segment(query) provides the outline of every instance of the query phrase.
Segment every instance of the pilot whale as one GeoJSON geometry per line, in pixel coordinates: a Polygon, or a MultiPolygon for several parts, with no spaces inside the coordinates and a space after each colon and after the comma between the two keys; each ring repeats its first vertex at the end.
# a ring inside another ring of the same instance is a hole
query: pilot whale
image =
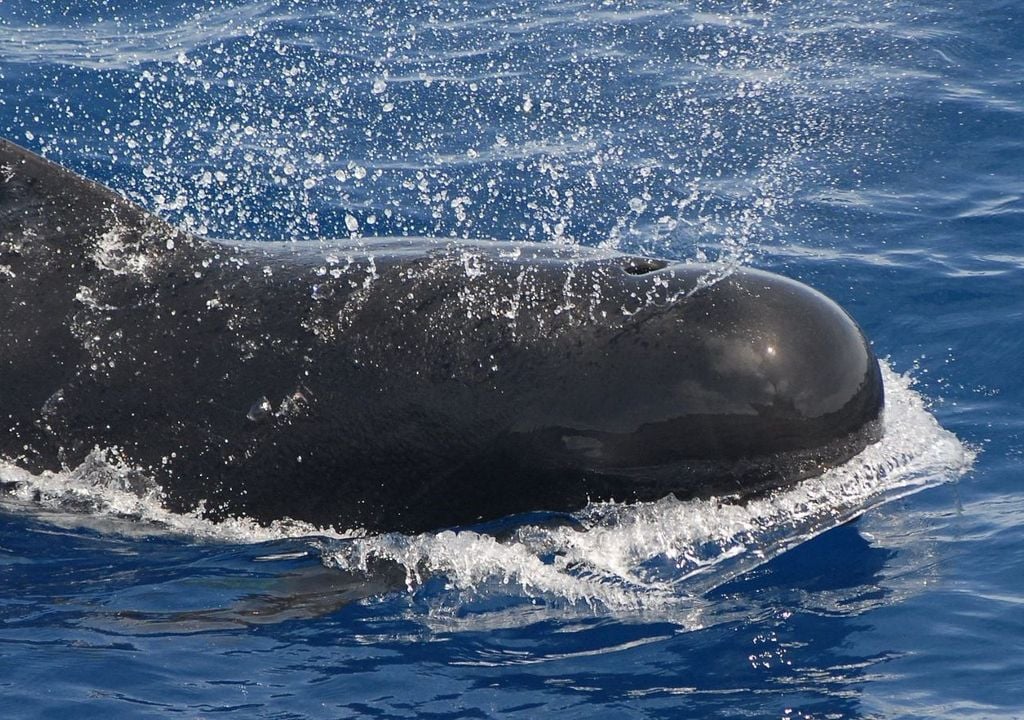
{"type": "Polygon", "coordinates": [[[126,475],[157,483],[164,506],[217,519],[245,515],[264,522],[285,518],[369,531],[418,531],[471,524],[530,511],[574,511],[593,501],[755,495],[796,482],[850,459],[882,434],[883,389],[878,362],[857,324],[837,304],[802,283],[747,268],[709,282],[709,267],[552,244],[418,239],[289,242],[229,242],[199,238],[176,229],[116,193],[7,141],[0,141],[0,458],[32,473],[73,469],[99,456],[126,475]]]}

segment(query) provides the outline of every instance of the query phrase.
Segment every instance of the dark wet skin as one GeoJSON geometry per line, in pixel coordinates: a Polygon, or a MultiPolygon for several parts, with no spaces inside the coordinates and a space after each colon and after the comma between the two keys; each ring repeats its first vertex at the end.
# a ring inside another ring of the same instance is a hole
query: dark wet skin
{"type": "Polygon", "coordinates": [[[829,299],[802,284],[771,274],[745,269],[707,286],[709,267],[539,244],[404,240],[240,244],[205,240],[182,234],[114,193],[11,144],[0,145],[0,455],[33,472],[77,467],[95,448],[130,481],[156,480],[173,510],[202,508],[213,518],[240,513],[265,521],[287,517],[346,528],[415,531],[478,522],[534,510],[572,511],[595,499],[627,501],[729,494],[742,497],[784,486],[846,461],[880,436],[883,393],[878,363],[855,322],[829,299]]]}

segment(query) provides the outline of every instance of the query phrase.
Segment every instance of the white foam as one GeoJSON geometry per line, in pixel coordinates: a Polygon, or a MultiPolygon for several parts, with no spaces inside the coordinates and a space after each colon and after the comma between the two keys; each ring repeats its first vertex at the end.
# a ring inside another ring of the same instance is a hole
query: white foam
{"type": "Polygon", "coordinates": [[[163,493],[156,484],[144,478],[138,470],[124,463],[117,451],[96,449],[74,470],[33,475],[6,461],[0,461],[0,482],[13,483],[13,490],[0,496],[0,507],[9,511],[28,512],[63,527],[84,527],[131,536],[169,534],[204,540],[241,543],[258,543],[295,537],[316,536],[346,538],[348,534],[287,519],[264,526],[249,518],[231,518],[216,522],[202,518],[202,507],[191,513],[177,513],[167,510],[162,504],[163,493]]]}
{"type": "Polygon", "coordinates": [[[885,438],[846,464],[788,490],[739,505],[726,499],[679,501],[672,498],[642,504],[593,504],[578,515],[586,528],[522,528],[506,543],[474,532],[429,533],[413,537],[391,534],[353,540],[338,547],[324,546],[325,562],[347,569],[365,568],[369,559],[393,560],[406,568],[410,590],[422,585],[428,577],[444,576],[449,590],[469,600],[495,592],[518,592],[529,598],[621,610],[673,607],[784,551],[881,503],[963,475],[973,464],[974,452],[938,425],[908,376],[900,376],[883,364],[887,398],[885,438]]]}
{"type": "Polygon", "coordinates": [[[592,504],[576,515],[583,527],[521,527],[503,541],[482,533],[444,531],[411,536],[394,533],[364,536],[284,520],[265,527],[248,518],[211,522],[196,514],[171,513],[162,507],[159,488],[145,482],[113,452],[95,451],[81,467],[66,472],[32,475],[8,463],[0,463],[0,481],[16,481],[18,488],[0,501],[5,509],[34,513],[55,524],[81,526],[127,535],[172,534],[207,541],[250,543],[315,536],[312,542],[327,567],[368,572],[377,562],[396,563],[405,569],[408,589],[414,593],[429,585],[434,604],[463,606],[496,598],[549,607],[626,611],[681,608],[691,599],[776,555],[883,502],[962,476],[973,464],[974,452],[937,424],[908,375],[899,375],[882,363],[887,398],[885,437],[846,464],[771,496],[741,504],[722,499],[683,501],[667,498],[657,502],[628,505],[610,503],[592,504]]]}

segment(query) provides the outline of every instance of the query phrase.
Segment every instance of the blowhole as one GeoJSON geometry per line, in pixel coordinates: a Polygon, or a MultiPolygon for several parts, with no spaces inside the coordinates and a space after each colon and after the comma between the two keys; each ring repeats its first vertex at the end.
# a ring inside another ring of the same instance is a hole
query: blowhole
{"type": "Polygon", "coordinates": [[[630,257],[625,259],[625,263],[622,269],[627,273],[633,275],[643,275],[663,269],[669,265],[667,261],[658,259],[638,257],[630,257]]]}

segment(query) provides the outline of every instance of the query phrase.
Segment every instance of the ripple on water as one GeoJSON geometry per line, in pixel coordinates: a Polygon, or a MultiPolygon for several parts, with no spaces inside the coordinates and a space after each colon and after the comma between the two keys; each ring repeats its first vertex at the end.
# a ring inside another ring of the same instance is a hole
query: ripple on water
{"type": "Polygon", "coordinates": [[[95,527],[116,534],[181,536],[208,542],[261,543],[307,537],[325,566],[380,586],[380,574],[404,579],[405,589],[434,609],[488,607],[497,602],[514,618],[535,620],[544,613],[589,613],[598,607],[607,612],[689,613],[690,624],[699,624],[699,596],[782,552],[881,503],[960,476],[971,467],[975,453],[938,425],[907,378],[884,368],[887,398],[885,438],[846,464],[773,495],[741,504],[725,499],[678,501],[673,498],[632,505],[597,503],[576,514],[574,524],[559,522],[509,528],[502,538],[469,530],[406,535],[394,533],[365,536],[356,531],[327,530],[287,520],[264,527],[244,517],[213,523],[195,514],[170,513],[161,506],[159,488],[125,484],[126,469],[98,454],[74,471],[33,476],[7,464],[0,471],[0,478],[21,484],[4,502],[5,508],[38,514],[54,524],[95,527]]]}

